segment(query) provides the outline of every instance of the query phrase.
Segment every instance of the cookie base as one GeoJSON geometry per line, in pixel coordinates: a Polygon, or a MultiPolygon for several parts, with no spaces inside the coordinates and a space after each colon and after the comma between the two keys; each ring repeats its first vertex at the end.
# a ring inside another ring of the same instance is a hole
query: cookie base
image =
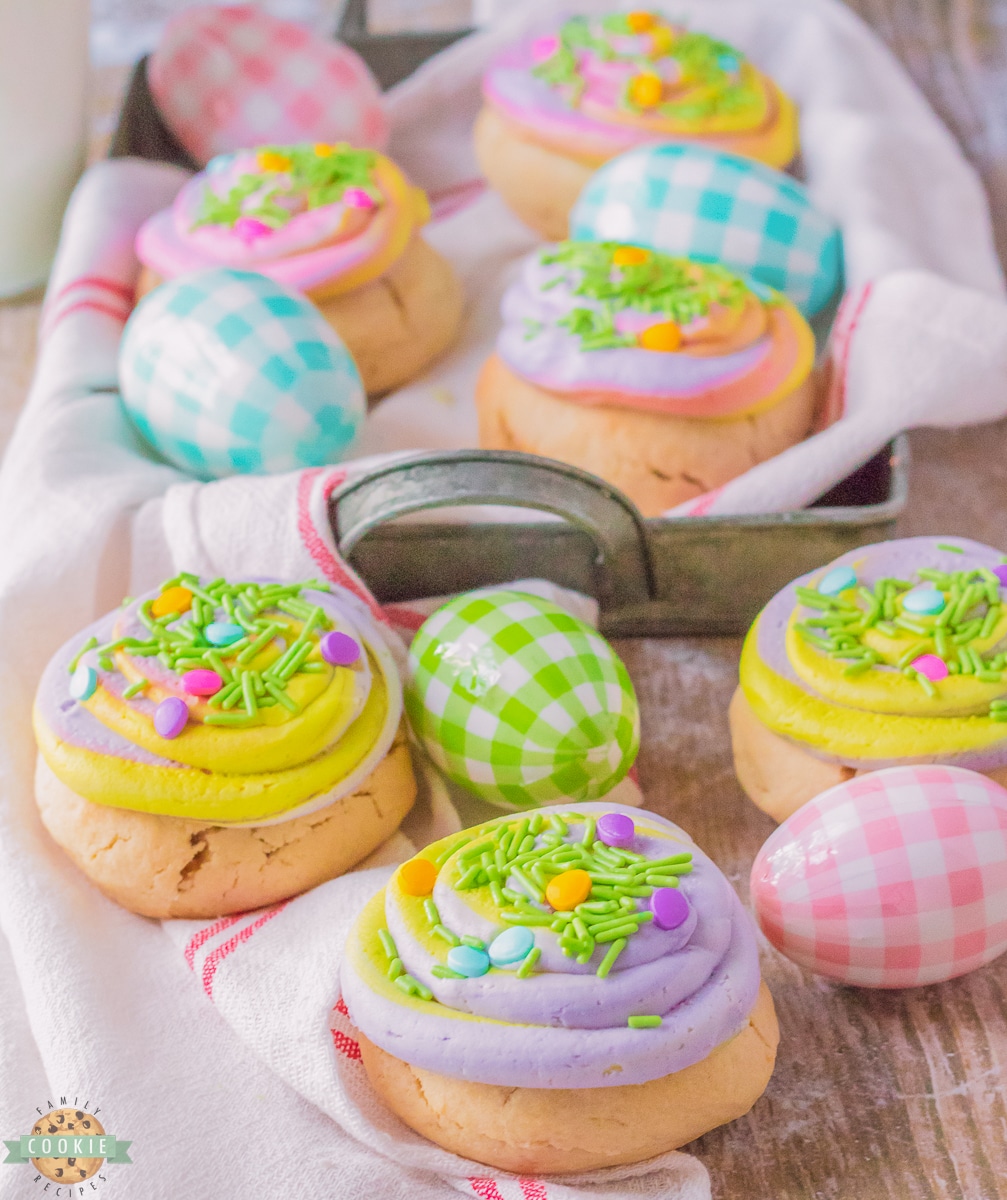
{"type": "Polygon", "coordinates": [[[313,813],[270,826],[236,828],[104,806],[87,800],[62,783],[39,755],[36,776],[36,798],[43,824],[60,847],[103,893],[129,911],[154,918],[208,918],[256,909],[300,893],[350,870],[393,834],[416,800],[416,783],[405,731],[400,730],[387,756],[354,792],[313,813]]]}
{"type": "Polygon", "coordinates": [[[476,388],[480,444],[483,448],[518,450],[551,458],[585,469],[621,489],[646,516],[654,516],[714,489],[804,439],[815,418],[816,396],[814,374],[768,410],[739,417],[712,420],[672,416],[624,407],[583,404],[544,389],[514,373],[496,354],[485,363],[476,388]]]}
{"type": "MultiPolygon", "coordinates": [[[[341,295],[313,299],[316,305],[341,338],[359,369],[366,393],[377,396],[410,381],[445,350],[456,337],[462,318],[464,302],[463,288],[451,265],[420,236],[415,234],[403,254],[386,273],[374,281],[341,295]]],[[[161,275],[144,266],[136,290],[137,301],[163,281],[161,275]]]]}
{"type": "MultiPolygon", "coordinates": [[[[806,803],[824,791],[870,770],[822,760],[798,744],[774,732],[758,719],[739,686],[728,709],[735,771],[741,787],[757,807],[778,822],[782,822],[806,803]]],[[[1007,788],[1007,766],[982,773],[1007,788]]]]}
{"type": "Polygon", "coordinates": [[[465,1158],[516,1173],[560,1173],[637,1162],[677,1148],[716,1127],[746,1114],[766,1088],[774,1067],[779,1031],[771,994],[764,982],[745,1029],[693,1066],[644,1084],[582,1089],[543,1089],[506,1087],[462,1080],[411,1066],[360,1037],[361,1057],[371,1083],[385,1104],[408,1126],[442,1147],[465,1158]]]}
{"type": "Polygon", "coordinates": [[[584,187],[603,160],[586,162],[564,155],[541,144],[491,106],[484,106],[477,117],[474,128],[474,147],[478,163],[487,181],[519,219],[547,241],[559,241],[568,238],[570,212],[584,187]]]}

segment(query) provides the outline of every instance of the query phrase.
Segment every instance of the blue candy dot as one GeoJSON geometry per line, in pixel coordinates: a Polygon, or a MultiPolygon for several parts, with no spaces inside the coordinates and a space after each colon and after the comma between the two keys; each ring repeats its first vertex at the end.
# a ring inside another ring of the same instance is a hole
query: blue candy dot
{"type": "Polygon", "coordinates": [[[721,69],[728,72],[736,71],[739,67],[738,59],[730,55],[722,55],[718,57],[718,64],[721,69]]]}
{"type": "Polygon", "coordinates": [[[488,972],[490,965],[490,958],[486,952],[466,945],[461,945],[450,949],[447,956],[447,964],[450,969],[462,975],[470,978],[482,976],[488,972]]]}
{"type": "Polygon", "coordinates": [[[75,700],[81,701],[89,699],[95,692],[97,685],[97,674],[93,667],[81,663],[76,669],[71,677],[69,685],[69,694],[75,700]]]}
{"type": "Polygon", "coordinates": [[[534,936],[529,928],[522,926],[515,926],[505,930],[496,937],[489,946],[489,960],[494,967],[501,968],[523,961],[534,945],[534,936]]]}
{"type": "Polygon", "coordinates": [[[939,613],[946,607],[946,600],[942,593],[934,587],[927,586],[915,587],[903,595],[902,602],[904,610],[912,613],[930,615],[939,613]]]}
{"type": "Polygon", "coordinates": [[[208,641],[214,646],[226,646],[241,639],[245,634],[244,629],[239,625],[226,622],[212,622],[205,627],[204,633],[208,641]]]}
{"type": "Polygon", "coordinates": [[[857,576],[851,568],[843,566],[835,568],[827,573],[819,583],[817,589],[820,594],[834,596],[851,587],[855,586],[857,582],[857,576]]]}

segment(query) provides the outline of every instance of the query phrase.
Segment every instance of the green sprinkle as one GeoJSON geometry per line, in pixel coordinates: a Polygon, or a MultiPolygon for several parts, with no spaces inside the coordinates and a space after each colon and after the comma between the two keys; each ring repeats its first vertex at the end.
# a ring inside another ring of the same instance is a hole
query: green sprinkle
{"type": "Polygon", "coordinates": [[[547,926],[553,923],[555,917],[530,908],[526,911],[514,909],[502,909],[499,918],[509,924],[536,926],[547,926]]]}
{"type": "Polygon", "coordinates": [[[915,659],[928,651],[931,639],[915,643],[898,658],[896,665],[900,670],[908,665],[915,659]]]}
{"type": "Polygon", "coordinates": [[[997,722],[1007,722],[1007,710],[999,709],[991,712],[990,715],[991,719],[997,722]]]}
{"type": "Polygon", "coordinates": [[[491,880],[489,886],[492,899],[494,904],[498,909],[502,909],[507,902],[504,896],[501,885],[497,882],[491,880]]]}
{"type": "Polygon", "coordinates": [[[874,667],[875,661],[869,658],[863,658],[850,664],[843,669],[843,675],[846,677],[854,677],[870,670],[874,667]]]}
{"type": "Polygon", "coordinates": [[[662,1020],[661,1016],[655,1015],[638,1015],[629,1017],[627,1023],[630,1028],[638,1029],[645,1028],[654,1028],[662,1025],[662,1020]]]}
{"type": "Polygon", "coordinates": [[[461,944],[460,939],[449,929],[441,923],[438,923],[433,926],[433,932],[447,942],[450,946],[455,947],[461,944]]]}
{"type": "Polygon", "coordinates": [[[635,934],[638,930],[637,922],[626,922],[602,931],[596,930],[594,933],[594,939],[598,944],[609,942],[635,934]]]}
{"type": "Polygon", "coordinates": [[[389,964],[386,974],[388,979],[393,981],[406,972],[401,958],[396,957],[389,964]]]}
{"type": "Polygon", "coordinates": [[[462,935],[460,940],[463,945],[480,950],[485,950],[485,941],[471,935],[462,935]]]}
{"type": "Polygon", "coordinates": [[[939,550],[950,552],[958,554],[963,554],[964,552],[963,548],[962,548],[948,544],[938,543],[936,548],[939,550]]]}
{"type": "Polygon", "coordinates": [[[436,977],[446,979],[462,979],[466,977],[461,974],[454,971],[445,965],[439,964],[435,964],[431,969],[431,973],[436,977]]]}
{"type": "Polygon", "coordinates": [[[250,725],[254,723],[254,717],[244,712],[233,713],[225,712],[212,712],[205,715],[203,719],[203,724],[239,727],[250,725]]]}
{"type": "Polygon", "coordinates": [[[123,690],[123,698],[130,699],[144,690],[148,686],[148,682],[145,678],[141,678],[123,690]]]}
{"type": "Polygon", "coordinates": [[[391,960],[398,957],[396,943],[387,929],[383,928],[378,930],[378,937],[388,959],[391,960]]]}
{"type": "Polygon", "coordinates": [[[552,827],[560,836],[564,838],[568,835],[569,831],[567,824],[559,813],[550,814],[549,821],[552,827]]]}
{"type": "Polygon", "coordinates": [[[899,631],[894,625],[889,622],[882,621],[878,621],[873,628],[890,638],[897,638],[899,635],[899,631]]]}
{"type": "Polygon", "coordinates": [[[998,683],[1002,681],[1002,676],[1000,671],[981,670],[976,672],[976,678],[983,682],[990,683],[998,683]]]}
{"type": "Polygon", "coordinates": [[[932,699],[937,696],[937,690],[931,681],[920,672],[916,672],[915,678],[917,683],[921,686],[927,695],[932,699]]]}
{"type": "Polygon", "coordinates": [[[531,898],[539,903],[543,903],[545,899],[544,892],[534,882],[522,868],[515,866],[511,866],[511,874],[524,889],[531,898]]]}
{"type": "Polygon", "coordinates": [[[583,836],[580,843],[586,848],[590,848],[594,843],[596,834],[596,819],[590,816],[585,819],[583,836]]]}
{"type": "Polygon", "coordinates": [[[541,950],[538,946],[534,946],[528,953],[522,962],[516,973],[516,976],[523,979],[528,977],[541,956],[541,950]]]}
{"type": "Polygon", "coordinates": [[[467,869],[454,884],[455,890],[468,890],[476,885],[476,881],[483,870],[481,864],[477,863],[467,869]]]}
{"type": "Polygon", "coordinates": [[[263,688],[273,699],[279,703],[292,714],[297,714],[300,710],[300,706],[288,695],[284,689],[269,679],[262,679],[263,688]]]}
{"type": "Polygon", "coordinates": [[[111,672],[114,668],[113,660],[109,657],[104,655],[99,657],[99,665],[101,669],[107,672],[111,672]]]}
{"type": "Polygon", "coordinates": [[[596,973],[597,977],[604,979],[608,976],[615,962],[619,955],[625,948],[628,943],[625,938],[620,938],[612,943],[597,969],[596,973]]]}

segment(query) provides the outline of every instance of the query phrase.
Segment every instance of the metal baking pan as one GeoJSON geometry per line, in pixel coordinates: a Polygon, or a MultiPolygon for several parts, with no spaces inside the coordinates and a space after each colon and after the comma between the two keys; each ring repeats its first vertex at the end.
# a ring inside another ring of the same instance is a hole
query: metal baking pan
{"type": "MultiPolygon", "coordinates": [[[[469,451],[425,454],[376,471],[341,494],[331,507],[332,528],[342,549],[382,601],[394,602],[538,575],[598,597],[604,631],[613,636],[664,636],[680,634],[735,634],[743,632],[765,602],[788,581],[850,549],[889,536],[908,495],[908,447],[902,435],[808,509],[769,516],[644,519],[622,493],[592,475],[557,462],[513,452],[469,451]],[[538,509],[565,518],[565,522],[392,523],[395,519],[424,509],[481,503],[538,509]]],[[[365,0],[349,0],[339,34],[363,56],[385,88],[398,81],[426,59],[467,32],[391,34],[367,33],[365,0]]],[[[197,168],[164,124],[149,93],[145,59],[134,70],[110,149],[112,157],[135,156],[197,168]]]]}

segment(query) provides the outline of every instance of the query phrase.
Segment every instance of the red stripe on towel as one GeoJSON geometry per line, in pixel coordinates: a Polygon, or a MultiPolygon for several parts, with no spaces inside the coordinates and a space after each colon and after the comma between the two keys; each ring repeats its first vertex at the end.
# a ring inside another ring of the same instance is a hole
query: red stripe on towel
{"type": "Polygon", "coordinates": [[[214,977],[222,961],[227,957],[241,944],[250,939],[257,930],[277,916],[287,905],[290,901],[285,901],[275,907],[264,912],[256,919],[210,953],[203,963],[202,982],[205,993],[212,999],[214,977]]]}
{"type": "Polygon", "coordinates": [[[522,1178],[517,1181],[525,1200],[548,1200],[548,1195],[545,1185],[539,1180],[522,1178]]]}
{"type": "Polygon", "coordinates": [[[222,918],[211,924],[197,931],[190,940],[185,949],[184,954],[187,965],[193,970],[195,954],[209,939],[238,922],[245,914],[239,914],[222,918]]]}
{"type": "Polygon", "coordinates": [[[468,1181],[476,1196],[480,1197],[480,1200],[504,1200],[495,1182],[492,1178],[476,1177],[469,1177],[468,1181]]]}

